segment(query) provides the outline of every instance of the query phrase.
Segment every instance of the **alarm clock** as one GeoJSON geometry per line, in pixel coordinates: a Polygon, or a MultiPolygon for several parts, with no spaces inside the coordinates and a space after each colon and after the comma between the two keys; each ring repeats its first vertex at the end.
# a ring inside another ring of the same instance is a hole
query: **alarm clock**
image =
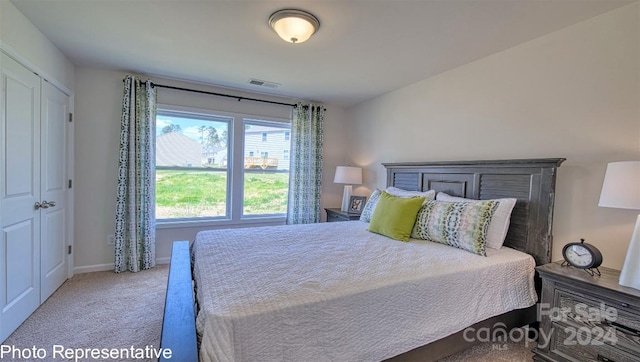
{"type": "Polygon", "coordinates": [[[598,248],[588,243],[585,243],[585,239],[580,239],[581,241],[566,244],[563,248],[562,253],[564,260],[563,264],[570,265],[577,268],[588,270],[593,276],[595,270],[599,276],[600,272],[597,268],[602,264],[603,258],[601,253],[598,248]]]}

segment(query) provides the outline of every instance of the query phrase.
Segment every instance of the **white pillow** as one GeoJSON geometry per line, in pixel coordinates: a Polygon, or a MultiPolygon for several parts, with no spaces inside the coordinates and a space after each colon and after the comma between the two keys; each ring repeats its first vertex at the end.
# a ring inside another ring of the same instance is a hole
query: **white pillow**
{"type": "MultiPolygon", "coordinates": [[[[500,249],[502,246],[506,237],[510,223],[510,219],[511,213],[516,202],[516,198],[502,198],[495,200],[499,201],[499,205],[496,210],[492,218],[488,229],[486,241],[487,247],[494,249],[500,249]]],[[[452,202],[467,201],[478,201],[476,200],[452,196],[442,192],[438,192],[435,200],[452,202]]]]}
{"type": "Polygon", "coordinates": [[[425,202],[435,200],[436,192],[435,190],[429,190],[425,192],[415,191],[409,191],[394,187],[387,187],[386,192],[393,196],[400,197],[425,197],[425,202]]]}

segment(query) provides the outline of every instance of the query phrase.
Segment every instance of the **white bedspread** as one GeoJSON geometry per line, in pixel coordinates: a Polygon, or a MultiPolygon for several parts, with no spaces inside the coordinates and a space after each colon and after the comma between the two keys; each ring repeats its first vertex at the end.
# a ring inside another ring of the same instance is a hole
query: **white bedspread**
{"type": "Polygon", "coordinates": [[[529,255],[507,248],[488,250],[488,258],[436,243],[415,240],[405,243],[367,232],[367,223],[354,221],[293,226],[206,231],[199,233],[193,246],[195,279],[200,310],[197,317],[197,331],[202,336],[200,361],[376,361],[394,356],[461,330],[479,321],[512,310],[532,306],[536,301],[533,279],[535,262],[529,255]]]}

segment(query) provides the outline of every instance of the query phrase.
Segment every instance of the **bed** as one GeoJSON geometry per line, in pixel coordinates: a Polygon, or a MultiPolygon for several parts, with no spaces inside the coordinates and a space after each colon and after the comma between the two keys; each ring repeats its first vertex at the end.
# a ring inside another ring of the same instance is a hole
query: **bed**
{"type": "Polygon", "coordinates": [[[463,329],[504,323],[507,328],[535,323],[536,290],[533,275],[534,266],[550,262],[556,170],[564,159],[517,160],[383,164],[387,170],[387,185],[413,191],[430,190],[473,199],[517,198],[503,249],[487,251],[488,257],[483,257],[445,245],[424,241],[399,242],[367,231],[367,224],[357,221],[308,225],[200,232],[193,246],[194,263],[190,261],[188,242],[174,242],[165,309],[161,348],[172,348],[172,359],[187,360],[250,360],[434,360],[470,346],[462,335],[463,329]],[[197,294],[194,299],[191,280],[195,280],[197,294]],[[200,350],[196,338],[196,329],[201,337],[200,350]],[[198,306],[197,318],[193,307],[195,298],[198,306]]]}

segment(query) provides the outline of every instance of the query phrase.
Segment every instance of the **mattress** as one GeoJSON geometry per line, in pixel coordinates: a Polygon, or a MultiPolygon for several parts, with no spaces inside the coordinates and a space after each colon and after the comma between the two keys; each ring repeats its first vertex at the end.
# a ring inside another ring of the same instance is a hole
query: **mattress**
{"type": "Polygon", "coordinates": [[[368,224],[360,221],[206,231],[198,233],[192,248],[196,296],[199,307],[196,323],[200,341],[200,361],[377,361],[397,355],[457,332],[477,322],[512,310],[529,307],[537,301],[533,280],[535,263],[531,256],[505,247],[499,250],[489,249],[485,257],[444,245],[420,240],[401,242],[367,231],[368,224]]]}

